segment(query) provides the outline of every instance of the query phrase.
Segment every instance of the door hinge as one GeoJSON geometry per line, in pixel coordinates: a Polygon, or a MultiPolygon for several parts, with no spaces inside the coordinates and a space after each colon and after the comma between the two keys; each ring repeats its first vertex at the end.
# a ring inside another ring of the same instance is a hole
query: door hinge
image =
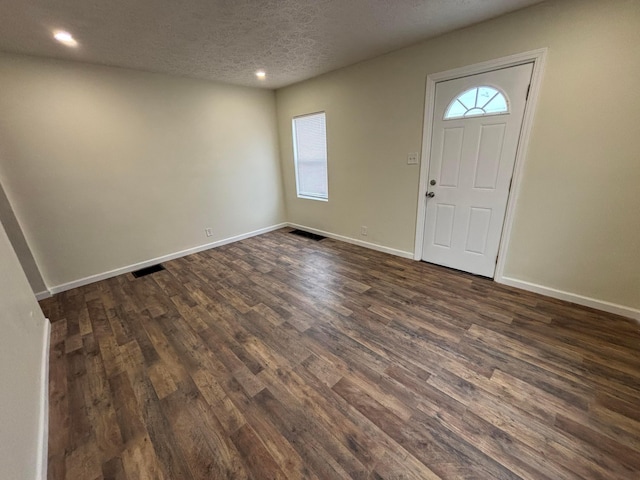
{"type": "Polygon", "coordinates": [[[531,84],[529,84],[527,89],[526,96],[525,100],[528,100],[531,87],[531,84]]]}

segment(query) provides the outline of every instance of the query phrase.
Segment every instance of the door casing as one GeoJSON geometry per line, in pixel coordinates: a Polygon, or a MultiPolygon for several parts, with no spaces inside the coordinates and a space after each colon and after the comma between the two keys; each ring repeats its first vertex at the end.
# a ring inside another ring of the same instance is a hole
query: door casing
{"type": "Polygon", "coordinates": [[[421,260],[422,255],[426,210],[426,198],[432,138],[436,83],[440,82],[531,62],[533,66],[531,85],[522,123],[521,132],[514,164],[513,180],[507,204],[494,279],[499,282],[502,280],[516,202],[518,197],[525,159],[542,79],[547,52],[547,48],[543,48],[438,73],[428,75],[426,85],[423,131],[418,198],[414,260],[421,260]]]}

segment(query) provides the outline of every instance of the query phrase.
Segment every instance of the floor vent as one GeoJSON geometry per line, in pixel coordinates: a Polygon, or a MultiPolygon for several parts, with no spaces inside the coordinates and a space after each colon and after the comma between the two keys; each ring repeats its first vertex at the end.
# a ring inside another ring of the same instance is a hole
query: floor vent
{"type": "Polygon", "coordinates": [[[297,229],[290,232],[290,233],[310,239],[315,241],[319,241],[324,239],[327,237],[300,230],[297,229]]]}
{"type": "Polygon", "coordinates": [[[132,272],[133,276],[137,278],[149,275],[160,271],[165,270],[165,267],[160,264],[159,264],[148,267],[132,272]]]}

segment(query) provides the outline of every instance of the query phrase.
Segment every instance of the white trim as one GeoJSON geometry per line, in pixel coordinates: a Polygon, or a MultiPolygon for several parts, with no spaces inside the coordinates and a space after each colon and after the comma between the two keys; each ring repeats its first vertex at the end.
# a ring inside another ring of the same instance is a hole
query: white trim
{"type": "Polygon", "coordinates": [[[40,379],[41,383],[40,388],[40,409],[38,423],[39,441],[37,450],[36,467],[36,479],[47,480],[48,452],[48,435],[49,413],[49,362],[50,342],[51,326],[49,320],[45,318],[45,322],[43,334],[43,338],[40,379]]]}
{"type": "Polygon", "coordinates": [[[352,238],[317,229],[293,223],[288,223],[288,226],[320,235],[347,243],[378,251],[400,257],[409,259],[413,259],[413,253],[392,248],[352,238]]]}
{"type": "Polygon", "coordinates": [[[426,198],[430,157],[432,138],[433,122],[435,103],[435,87],[436,83],[432,76],[428,76],[425,95],[425,101],[422,146],[422,161],[420,165],[419,178],[418,202],[414,251],[414,260],[422,260],[424,233],[426,218],[426,198]]]}
{"type": "Polygon", "coordinates": [[[640,310],[625,306],[569,292],[548,287],[509,277],[502,276],[499,280],[496,278],[496,282],[554,298],[593,308],[598,310],[623,316],[640,321],[640,310]]]}
{"type": "Polygon", "coordinates": [[[436,83],[457,78],[468,76],[517,65],[533,61],[533,71],[531,81],[531,86],[521,129],[521,133],[515,160],[512,186],[509,194],[494,278],[498,281],[503,278],[504,262],[507,254],[513,219],[523,173],[523,169],[540,88],[546,57],[547,49],[543,48],[459,68],[434,74],[428,76],[426,85],[422,150],[423,161],[420,167],[420,176],[416,225],[416,233],[413,260],[422,260],[423,241],[426,210],[425,197],[427,189],[433,122],[435,93],[436,83]]]}
{"type": "Polygon", "coordinates": [[[52,296],[51,292],[49,290],[45,290],[37,293],[35,293],[35,296],[38,301],[48,298],[52,296]]]}
{"type": "Polygon", "coordinates": [[[93,275],[48,288],[52,295],[68,290],[106,279],[146,267],[210,249],[276,230],[287,226],[287,222],[279,224],[245,233],[181,251],[165,255],[105,272],[93,275]]]}

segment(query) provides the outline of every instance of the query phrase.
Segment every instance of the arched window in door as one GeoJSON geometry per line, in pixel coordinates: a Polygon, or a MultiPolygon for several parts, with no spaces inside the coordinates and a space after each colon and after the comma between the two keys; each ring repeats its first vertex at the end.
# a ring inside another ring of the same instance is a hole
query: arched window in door
{"type": "Polygon", "coordinates": [[[496,88],[487,86],[479,86],[467,90],[459,95],[450,103],[445,112],[444,120],[456,119],[465,117],[495,115],[504,114],[509,113],[508,101],[505,95],[496,88]]]}

